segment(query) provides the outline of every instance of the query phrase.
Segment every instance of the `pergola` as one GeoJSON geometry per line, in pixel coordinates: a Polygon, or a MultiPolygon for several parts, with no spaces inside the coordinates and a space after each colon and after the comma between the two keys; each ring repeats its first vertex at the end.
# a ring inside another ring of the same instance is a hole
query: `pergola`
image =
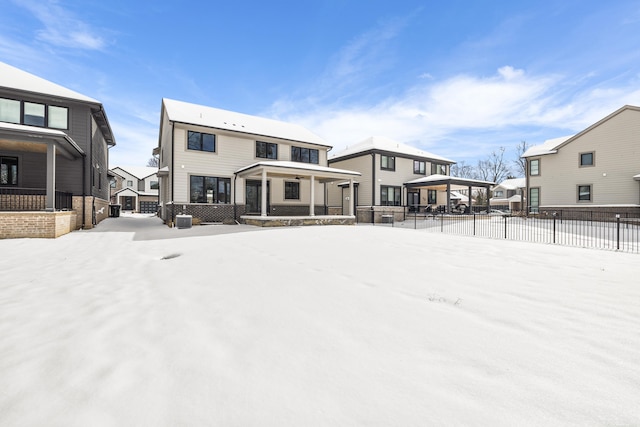
{"type": "Polygon", "coordinates": [[[487,191],[487,212],[490,211],[489,197],[488,197],[490,188],[496,184],[494,182],[455,177],[437,174],[432,175],[406,182],[403,184],[407,189],[422,188],[427,188],[447,191],[446,213],[450,213],[451,194],[451,190],[466,188],[468,189],[469,199],[469,208],[471,208],[472,202],[471,193],[472,195],[472,188],[485,188],[487,191]]]}
{"type": "MultiPolygon", "coordinates": [[[[350,200],[353,200],[354,186],[354,177],[362,175],[358,172],[310,164],[288,161],[277,161],[263,161],[252,164],[236,171],[236,176],[243,178],[255,177],[261,179],[262,183],[262,188],[267,188],[267,177],[310,179],[310,189],[309,216],[315,216],[314,210],[315,192],[315,182],[326,183],[338,180],[349,179],[350,195],[350,200]]],[[[262,190],[261,197],[261,217],[267,217],[267,192],[262,190]]],[[[351,205],[349,212],[349,216],[354,216],[353,206],[351,205]]]]}

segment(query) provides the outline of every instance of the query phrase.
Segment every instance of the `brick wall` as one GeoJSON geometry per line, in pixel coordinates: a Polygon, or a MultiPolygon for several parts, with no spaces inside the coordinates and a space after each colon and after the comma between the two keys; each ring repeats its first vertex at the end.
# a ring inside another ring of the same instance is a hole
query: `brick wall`
{"type": "Polygon", "coordinates": [[[73,211],[63,211],[59,212],[0,212],[0,238],[55,238],[68,233],[76,228],[77,213],[73,211]]]}

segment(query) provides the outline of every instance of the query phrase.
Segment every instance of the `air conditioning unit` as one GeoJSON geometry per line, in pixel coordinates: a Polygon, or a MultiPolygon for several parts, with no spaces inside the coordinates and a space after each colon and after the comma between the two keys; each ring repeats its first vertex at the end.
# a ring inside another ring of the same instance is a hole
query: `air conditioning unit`
{"type": "Polygon", "coordinates": [[[191,228],[192,226],[192,216],[190,215],[176,215],[176,226],[178,229],[191,228]]]}

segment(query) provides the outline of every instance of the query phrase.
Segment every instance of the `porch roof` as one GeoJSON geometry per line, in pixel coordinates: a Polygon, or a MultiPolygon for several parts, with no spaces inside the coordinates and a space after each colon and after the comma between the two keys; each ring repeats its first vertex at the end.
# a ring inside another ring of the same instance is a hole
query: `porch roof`
{"type": "Polygon", "coordinates": [[[437,174],[432,175],[405,182],[404,185],[409,188],[416,187],[421,187],[440,186],[449,184],[452,185],[459,185],[465,187],[489,187],[495,185],[495,183],[490,181],[476,180],[472,179],[455,177],[437,174]]]}
{"type": "Polygon", "coordinates": [[[290,177],[305,176],[312,176],[320,182],[329,182],[361,176],[359,172],[310,164],[288,161],[262,161],[250,165],[235,171],[235,174],[241,177],[260,175],[264,169],[271,176],[290,177]]]}
{"type": "Polygon", "coordinates": [[[54,144],[64,156],[70,159],[74,159],[84,157],[85,153],[72,138],[64,132],[59,130],[9,123],[0,122],[0,147],[17,151],[41,152],[45,154],[47,150],[46,145],[54,144]]]}

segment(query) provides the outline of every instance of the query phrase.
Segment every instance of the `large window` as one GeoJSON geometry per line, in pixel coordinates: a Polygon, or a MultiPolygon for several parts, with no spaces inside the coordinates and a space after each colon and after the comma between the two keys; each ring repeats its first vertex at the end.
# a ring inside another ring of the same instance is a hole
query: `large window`
{"type": "Polygon", "coordinates": [[[592,201],[592,186],[590,185],[578,185],[578,201],[582,201],[583,202],[588,201],[592,201]]]}
{"type": "Polygon", "coordinates": [[[205,151],[210,152],[215,152],[215,135],[200,132],[188,131],[188,149],[193,150],[205,151]]]}
{"type": "Polygon", "coordinates": [[[433,190],[429,189],[427,193],[427,202],[430,206],[431,205],[437,204],[437,190],[433,190]]]}
{"type": "Polygon", "coordinates": [[[256,157],[260,158],[273,159],[277,159],[277,144],[258,141],[256,143],[256,157]]]}
{"type": "Polygon", "coordinates": [[[393,186],[381,186],[381,205],[386,206],[401,206],[401,187],[393,186]]]}
{"type": "Polygon", "coordinates": [[[431,165],[431,174],[447,175],[446,170],[446,165],[443,164],[433,163],[431,165]]]}
{"type": "Polygon", "coordinates": [[[299,182],[285,182],[285,199],[288,200],[299,200],[300,198],[300,186],[299,182]]]}
{"type": "Polygon", "coordinates": [[[531,176],[535,176],[540,175],[540,160],[538,159],[533,159],[535,160],[530,160],[529,165],[529,173],[531,176]]]}
{"type": "Polygon", "coordinates": [[[224,178],[201,176],[190,176],[190,203],[216,203],[227,204],[231,202],[231,193],[230,178],[224,178]]]}
{"type": "Polygon", "coordinates": [[[0,122],[4,122],[59,129],[68,129],[69,125],[68,118],[68,108],[31,102],[0,98],[0,122]]]}
{"type": "Polygon", "coordinates": [[[0,185],[18,185],[18,158],[14,157],[0,157],[0,185]]]}
{"type": "Polygon", "coordinates": [[[538,188],[530,188],[529,191],[529,196],[530,212],[533,213],[538,213],[539,211],[540,195],[540,189],[538,188]]]}
{"type": "Polygon", "coordinates": [[[414,174],[426,175],[426,162],[424,161],[414,160],[414,174]]]}
{"type": "Polygon", "coordinates": [[[391,156],[383,155],[381,155],[381,168],[382,170],[386,170],[395,171],[395,157],[391,156]]]}
{"type": "Polygon", "coordinates": [[[297,162],[319,164],[319,151],[316,149],[307,148],[303,147],[291,146],[291,160],[297,162]]]}
{"type": "Polygon", "coordinates": [[[581,153],[580,156],[580,167],[590,166],[594,166],[594,152],[588,152],[586,153],[581,153]]]}
{"type": "Polygon", "coordinates": [[[158,190],[159,188],[159,182],[157,181],[150,181],[150,189],[154,190],[158,190]]]}

